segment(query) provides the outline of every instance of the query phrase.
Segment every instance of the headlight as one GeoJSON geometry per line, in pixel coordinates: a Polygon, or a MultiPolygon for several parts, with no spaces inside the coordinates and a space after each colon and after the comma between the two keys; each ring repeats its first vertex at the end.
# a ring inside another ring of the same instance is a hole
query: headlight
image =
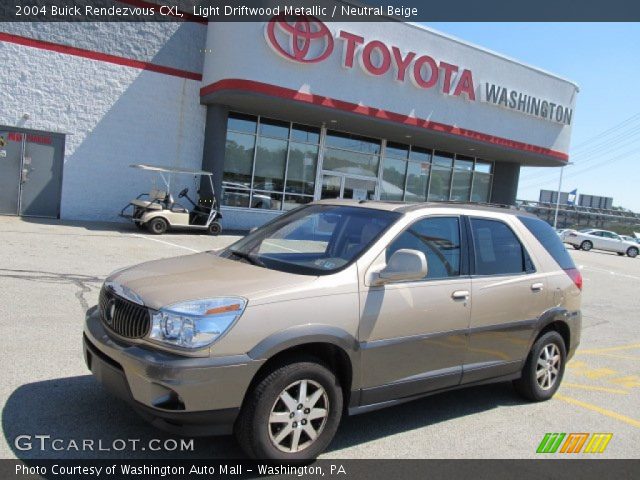
{"type": "Polygon", "coordinates": [[[149,339],[184,348],[193,349],[201,348],[211,344],[229,329],[242,314],[246,306],[246,299],[230,297],[181,302],[162,308],[152,316],[152,327],[149,339]]]}

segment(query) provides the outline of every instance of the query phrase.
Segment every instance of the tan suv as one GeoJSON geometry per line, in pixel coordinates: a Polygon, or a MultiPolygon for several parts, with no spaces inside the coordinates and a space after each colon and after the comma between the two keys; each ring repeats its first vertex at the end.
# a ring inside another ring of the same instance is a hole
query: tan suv
{"type": "Polygon", "coordinates": [[[516,391],[531,401],[548,400],[559,387],[566,363],[580,343],[582,278],[554,230],[542,220],[516,210],[456,204],[403,204],[341,200],[316,202],[285,214],[223,250],[149,262],[113,273],[101,289],[99,305],[88,310],[84,332],[85,359],[94,376],[158,427],[187,435],[235,434],[248,455],[259,458],[292,460],[314,458],[329,445],[343,415],[364,413],[442,391],[489,382],[513,381],[516,391]]]}

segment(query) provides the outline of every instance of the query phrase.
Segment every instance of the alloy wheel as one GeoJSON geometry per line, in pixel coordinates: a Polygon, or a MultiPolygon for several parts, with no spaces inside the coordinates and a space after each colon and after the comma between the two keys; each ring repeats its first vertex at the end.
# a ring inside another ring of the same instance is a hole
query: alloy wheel
{"type": "Polygon", "coordinates": [[[536,376],[537,382],[541,389],[548,390],[554,386],[558,378],[561,364],[561,354],[559,349],[556,344],[551,343],[546,345],[541,351],[537,361],[536,376]]]}
{"type": "Polygon", "coordinates": [[[326,390],[317,382],[310,380],[299,380],[289,385],[281,392],[271,408],[268,427],[270,439],[275,447],[283,452],[292,453],[301,451],[312,445],[321,434],[327,422],[329,414],[329,400],[326,390]]]}

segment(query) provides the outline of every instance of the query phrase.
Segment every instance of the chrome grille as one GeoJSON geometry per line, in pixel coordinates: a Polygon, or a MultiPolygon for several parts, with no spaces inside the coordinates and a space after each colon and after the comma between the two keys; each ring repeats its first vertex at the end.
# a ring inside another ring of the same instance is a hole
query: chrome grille
{"type": "Polygon", "coordinates": [[[99,310],[101,319],[106,328],[115,333],[123,337],[130,338],[142,338],[147,334],[150,324],[150,315],[148,309],[141,305],[136,304],[117,295],[109,288],[103,286],[100,292],[99,299],[99,310]]]}

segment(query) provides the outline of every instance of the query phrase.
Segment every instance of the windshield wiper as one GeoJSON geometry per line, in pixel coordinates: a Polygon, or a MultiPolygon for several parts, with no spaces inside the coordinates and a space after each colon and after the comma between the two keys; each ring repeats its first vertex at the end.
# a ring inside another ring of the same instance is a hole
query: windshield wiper
{"type": "Polygon", "coordinates": [[[249,253],[236,250],[229,250],[232,254],[247,261],[253,265],[264,267],[264,264],[258,259],[250,254],[249,253]]]}

